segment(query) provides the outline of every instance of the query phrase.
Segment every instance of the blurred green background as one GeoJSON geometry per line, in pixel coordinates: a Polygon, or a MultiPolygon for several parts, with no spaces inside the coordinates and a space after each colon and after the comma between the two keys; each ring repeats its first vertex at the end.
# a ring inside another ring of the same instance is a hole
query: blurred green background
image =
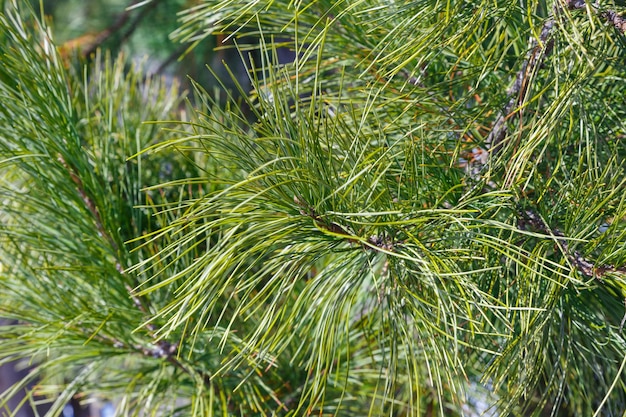
{"type": "MultiPolygon", "coordinates": [[[[88,59],[97,48],[111,52],[112,56],[122,53],[133,62],[143,62],[146,73],[178,78],[184,87],[189,87],[189,81],[194,80],[209,91],[218,85],[208,66],[214,71],[221,80],[226,82],[226,87],[234,87],[224,63],[228,66],[245,89],[248,84],[246,69],[239,54],[234,50],[232,42],[225,41],[223,37],[209,36],[190,50],[189,45],[177,41],[170,35],[181,25],[179,13],[200,3],[200,0],[89,0],[43,0],[43,11],[53,31],[53,36],[64,57],[70,58],[75,55],[81,55],[88,59]]],[[[39,0],[31,0],[35,10],[39,10],[41,5],[39,0]]]]}

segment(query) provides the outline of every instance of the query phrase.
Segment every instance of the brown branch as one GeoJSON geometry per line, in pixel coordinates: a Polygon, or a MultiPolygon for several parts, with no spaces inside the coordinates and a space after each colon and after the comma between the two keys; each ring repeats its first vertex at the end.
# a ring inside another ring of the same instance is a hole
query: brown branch
{"type": "MultiPolygon", "coordinates": [[[[528,87],[527,78],[528,74],[531,74],[541,67],[545,58],[549,56],[552,52],[554,40],[550,39],[555,23],[554,18],[551,18],[544,23],[538,40],[532,39],[528,54],[516,76],[515,81],[512,87],[508,89],[507,94],[509,100],[497,117],[494,123],[491,131],[485,140],[486,146],[490,151],[491,157],[495,156],[502,150],[502,143],[507,133],[507,129],[506,121],[510,118],[519,114],[519,109],[515,110],[516,106],[520,107],[523,103],[523,99],[528,87]]],[[[608,10],[600,13],[601,17],[611,24],[623,34],[626,33],[626,19],[612,10],[608,10]]],[[[585,0],[565,0],[565,5],[571,10],[584,9],[588,6],[585,0]]],[[[553,15],[558,11],[558,6],[555,6],[553,15]]],[[[590,7],[595,10],[594,6],[590,7]]]]}
{"type": "Polygon", "coordinates": [[[318,226],[330,232],[335,234],[344,235],[352,242],[356,244],[357,240],[350,238],[351,234],[345,229],[341,226],[336,223],[328,221],[324,219],[320,215],[316,213],[315,209],[309,205],[301,198],[294,196],[294,202],[300,207],[299,212],[303,215],[312,218],[318,226]]]}
{"type": "MultiPolygon", "coordinates": [[[[131,8],[143,0],[133,0],[126,8],[123,12],[119,14],[113,24],[101,31],[97,33],[86,49],[82,52],[83,56],[88,57],[92,54],[106,41],[125,26],[128,22],[133,11],[131,8]]],[[[154,0],[147,6],[142,8],[141,12],[136,15],[130,22],[130,27],[122,35],[120,42],[120,44],[126,41],[136,29],[140,21],[152,10],[157,6],[160,0],[154,0]]]]}
{"type": "MultiPolygon", "coordinates": [[[[151,347],[147,347],[139,344],[128,345],[117,338],[103,334],[98,334],[94,337],[104,343],[110,344],[114,349],[125,349],[139,353],[144,356],[159,359],[164,359],[183,372],[191,376],[199,375],[208,389],[211,385],[210,380],[210,375],[202,371],[198,373],[194,370],[189,368],[189,366],[178,359],[178,343],[173,344],[164,340],[159,341],[151,347]]],[[[73,328],[76,330],[85,333],[85,329],[73,328]]],[[[215,387],[213,392],[218,393],[217,387],[215,387]]]]}
{"type": "Polygon", "coordinates": [[[176,62],[179,57],[183,55],[183,53],[187,50],[189,46],[184,44],[179,47],[166,58],[159,66],[155,71],[150,73],[150,75],[158,74],[162,74],[168,66],[176,62]]]}
{"type": "MultiPolygon", "coordinates": [[[[602,282],[605,274],[609,272],[617,272],[622,274],[626,274],[626,267],[616,267],[612,265],[606,265],[596,266],[590,261],[580,254],[580,252],[575,250],[570,252],[569,246],[567,242],[564,238],[564,234],[558,229],[551,230],[542,218],[538,214],[531,210],[522,210],[521,217],[518,221],[518,227],[525,229],[525,222],[531,225],[536,229],[544,233],[559,237],[556,241],[560,249],[572,264],[584,275],[588,277],[595,278],[602,282]]],[[[621,333],[626,322],[626,312],[620,322],[619,331],[621,333]]],[[[626,297],[623,302],[626,308],[626,297]]]]}
{"type": "MultiPolygon", "coordinates": [[[[125,42],[134,32],[138,28],[139,24],[151,11],[155,9],[158,4],[160,0],[153,0],[148,6],[142,7],[140,12],[136,15],[132,21],[130,22],[129,27],[122,35],[120,42],[121,43],[125,42]]],[[[138,0],[134,2],[137,3],[138,0]]]]}
{"type": "Polygon", "coordinates": [[[618,30],[623,34],[626,34],[626,18],[625,18],[615,12],[615,11],[610,10],[603,12],[602,11],[601,15],[607,22],[611,24],[618,30]]]}
{"type": "Polygon", "coordinates": [[[387,237],[375,235],[370,236],[367,240],[367,244],[363,244],[362,240],[357,238],[344,227],[334,222],[331,222],[325,219],[315,211],[316,210],[300,197],[294,196],[294,201],[299,207],[299,213],[314,220],[317,226],[331,233],[338,235],[345,236],[350,243],[361,244],[365,249],[389,251],[393,251],[394,245],[393,240],[387,237]]]}
{"type": "Polygon", "coordinates": [[[502,148],[502,143],[507,133],[507,129],[506,121],[515,115],[519,114],[519,110],[513,110],[516,106],[521,105],[529,85],[527,81],[528,74],[534,73],[542,64],[544,59],[551,54],[553,47],[553,42],[550,38],[555,22],[553,17],[544,23],[538,40],[534,39],[531,42],[530,50],[525,60],[523,61],[521,69],[517,72],[514,84],[507,91],[507,96],[509,100],[497,117],[490,132],[485,141],[486,147],[490,151],[491,157],[495,157],[502,148]]]}
{"type": "Polygon", "coordinates": [[[531,209],[519,210],[518,217],[518,229],[525,230],[530,226],[537,231],[553,237],[557,246],[572,265],[585,276],[595,278],[601,281],[606,273],[615,272],[626,274],[626,267],[616,267],[612,265],[597,265],[583,256],[579,251],[571,249],[564,233],[557,228],[551,228],[536,212],[531,209]]]}
{"type": "MultiPolygon", "coordinates": [[[[619,31],[623,34],[626,33],[626,19],[613,10],[605,10],[607,11],[600,12],[600,16],[613,26],[619,31]]],[[[566,4],[570,10],[585,9],[587,6],[586,0],[566,0],[566,4]]],[[[597,13],[597,4],[589,4],[590,8],[597,13]]]]}
{"type": "MultiPolygon", "coordinates": [[[[88,194],[81,179],[74,168],[70,167],[62,156],[59,154],[57,158],[68,172],[73,183],[77,186],[77,190],[87,208],[94,218],[98,232],[109,244],[115,250],[116,264],[116,268],[120,275],[126,275],[120,263],[118,246],[116,242],[106,230],[102,221],[101,215],[95,202],[88,194]]],[[[145,326],[152,341],[153,346],[149,347],[134,344],[131,348],[147,356],[164,359],[191,376],[195,371],[188,369],[187,366],[178,359],[178,343],[172,343],[166,340],[159,340],[156,335],[158,331],[154,324],[147,322],[145,326]]],[[[135,294],[131,286],[126,283],[125,287],[136,308],[145,315],[148,315],[148,310],[141,298],[135,294]]],[[[98,335],[101,339],[112,343],[114,347],[121,348],[125,347],[125,343],[105,335],[98,335]]],[[[202,378],[205,384],[209,387],[209,376],[201,373],[202,378]]]]}
{"type": "Polygon", "coordinates": [[[122,274],[123,270],[118,258],[119,247],[117,243],[106,230],[103,223],[101,215],[97,206],[92,198],[88,194],[82,180],[76,172],[75,168],[69,166],[62,155],[58,154],[57,159],[68,172],[72,181],[76,186],[79,194],[86,207],[92,215],[95,221],[95,224],[99,235],[106,240],[115,253],[116,260],[116,270],[122,274]]]}

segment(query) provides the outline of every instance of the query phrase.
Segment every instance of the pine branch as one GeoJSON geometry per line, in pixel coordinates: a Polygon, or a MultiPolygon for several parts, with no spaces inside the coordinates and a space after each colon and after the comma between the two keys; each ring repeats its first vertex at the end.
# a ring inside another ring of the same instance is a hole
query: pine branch
{"type": "Polygon", "coordinates": [[[119,42],[120,45],[126,41],[138,27],[140,22],[147,16],[149,12],[156,8],[161,0],[152,0],[148,6],[142,8],[141,12],[139,13],[129,22],[130,17],[133,12],[133,6],[143,1],[144,0],[133,0],[126,8],[123,12],[118,15],[113,24],[96,34],[93,40],[89,43],[88,47],[81,52],[84,57],[89,57],[110,38],[123,29],[129,23],[127,30],[123,33],[119,42]]]}
{"type": "Polygon", "coordinates": [[[300,208],[300,214],[312,218],[315,222],[317,226],[337,236],[346,238],[348,242],[361,245],[365,250],[379,250],[385,252],[391,252],[398,242],[394,242],[390,237],[375,235],[370,236],[364,240],[356,236],[355,233],[348,231],[347,227],[337,224],[339,223],[328,221],[315,211],[316,210],[300,197],[294,196],[294,201],[300,208]]]}
{"type": "MultiPolygon", "coordinates": [[[[168,93],[153,95],[149,82],[124,82],[123,61],[115,70],[97,63],[86,78],[67,84],[61,67],[41,65],[37,47],[26,41],[6,48],[27,53],[6,55],[9,70],[0,69],[5,107],[0,109],[3,156],[25,172],[22,178],[7,172],[0,196],[12,203],[0,212],[11,224],[2,230],[1,261],[16,263],[0,275],[2,310],[23,321],[14,329],[0,329],[7,341],[0,353],[43,360],[41,368],[61,377],[92,362],[101,363],[105,383],[59,382],[48,393],[83,391],[124,396],[127,415],[146,401],[152,406],[144,412],[161,413],[153,397],[175,395],[190,401],[189,414],[260,414],[409,415],[419,412],[451,414],[469,378],[491,377],[503,403],[510,402],[514,416],[526,394],[556,409],[563,403],[589,416],[587,405],[602,397],[616,357],[623,359],[624,341],[604,325],[621,319],[623,261],[623,224],[614,221],[610,233],[598,234],[594,225],[599,217],[624,218],[622,148],[605,134],[624,131],[621,91],[613,80],[622,76],[621,43],[602,50],[604,40],[591,36],[588,43],[557,43],[558,13],[589,6],[582,2],[557,4],[534,40],[526,40],[535,16],[551,12],[525,5],[482,2],[478,11],[460,5],[443,10],[440,3],[317,1],[308,2],[234,0],[227,2],[206,2],[187,11],[181,29],[191,42],[220,30],[260,37],[260,64],[249,72],[253,93],[238,86],[249,113],[230,95],[222,104],[198,88],[199,107],[187,129],[162,135],[143,120],[175,119],[168,93]],[[538,195],[530,209],[516,207],[513,193],[496,185],[506,174],[494,169],[490,192],[466,192],[468,179],[455,164],[473,138],[489,136],[490,158],[504,153],[508,120],[520,117],[519,133],[530,138],[516,149],[512,165],[517,179],[538,195]],[[267,33],[293,40],[298,62],[280,66],[267,33]],[[587,241],[589,251],[608,261],[602,265],[577,247],[574,235],[587,241]],[[588,80],[598,57],[611,67],[588,80]],[[116,378],[120,360],[128,361],[127,378],[116,378]],[[579,275],[593,278],[603,285],[580,285],[579,275]],[[602,101],[587,97],[588,91],[603,91],[602,101]],[[49,73],[60,79],[49,92],[49,73]],[[523,125],[522,110],[536,117],[523,125]],[[543,220],[541,214],[553,209],[554,220],[543,220]],[[519,236],[537,236],[517,246],[519,236]],[[162,178],[166,162],[175,168],[162,178]],[[491,130],[480,121],[494,120],[491,130]],[[29,127],[16,130],[23,118],[29,127]],[[77,353],[64,355],[70,345],[77,353]]],[[[132,14],[116,31],[124,39],[132,34],[132,14]]],[[[596,13],[619,30],[621,16],[596,13]]],[[[626,394],[614,392],[618,404],[626,394]]]]}
{"type": "Polygon", "coordinates": [[[605,274],[612,272],[618,272],[626,275],[626,267],[616,267],[612,265],[598,265],[583,256],[579,251],[570,249],[568,241],[565,235],[560,229],[556,228],[550,227],[537,212],[532,209],[520,209],[518,213],[518,228],[522,230],[528,230],[528,225],[535,230],[553,237],[560,251],[564,254],[572,265],[585,276],[596,278],[601,282],[605,274]]]}
{"type": "MultiPolygon", "coordinates": [[[[619,31],[623,34],[626,33],[626,19],[616,12],[612,10],[607,10],[600,12],[600,16],[613,26],[619,31]]],[[[589,0],[565,0],[567,7],[571,10],[582,9],[586,9],[588,5],[594,12],[598,13],[598,3],[597,1],[591,4],[586,2],[589,0]]]]}
{"type": "MultiPolygon", "coordinates": [[[[126,274],[120,263],[118,245],[104,227],[101,216],[96,204],[92,198],[88,196],[82,181],[74,169],[70,168],[61,155],[58,155],[58,159],[69,172],[71,179],[75,184],[80,195],[86,206],[93,216],[99,233],[109,244],[116,255],[116,269],[122,275],[126,274]]],[[[171,343],[165,340],[159,339],[156,335],[158,329],[149,321],[144,324],[156,345],[152,348],[147,348],[136,345],[134,349],[141,352],[147,356],[151,356],[157,358],[165,358],[184,371],[189,372],[176,358],[178,349],[178,343],[171,343]]],[[[141,297],[135,294],[133,289],[127,284],[125,286],[136,308],[142,312],[147,318],[150,314],[147,309],[141,297]]],[[[114,345],[120,345],[121,342],[115,341],[114,345]]]]}
{"type": "MultiPolygon", "coordinates": [[[[508,132],[507,120],[520,114],[520,110],[513,110],[517,107],[523,107],[523,101],[529,86],[527,82],[529,74],[533,74],[542,66],[545,59],[551,55],[554,45],[554,41],[551,36],[555,23],[554,17],[547,19],[543,25],[538,39],[533,38],[529,47],[529,52],[516,75],[514,84],[507,91],[508,102],[498,115],[489,134],[485,140],[486,147],[490,152],[486,153],[481,163],[486,164],[489,158],[494,159],[502,149],[502,143],[508,132]]],[[[623,34],[626,30],[626,19],[610,9],[601,13],[602,17],[610,23],[623,34]]],[[[584,9],[588,6],[585,0],[566,0],[565,4],[570,10],[584,9]]],[[[558,3],[553,10],[553,16],[559,12],[558,3]]],[[[594,11],[596,8],[591,6],[594,11]]]]}
{"type": "Polygon", "coordinates": [[[626,32],[626,19],[614,11],[608,10],[601,13],[601,16],[604,18],[618,30],[624,35],[626,32]]]}
{"type": "Polygon", "coordinates": [[[482,164],[486,163],[489,158],[494,159],[502,149],[502,143],[508,132],[507,120],[518,115],[521,111],[513,109],[522,107],[526,92],[529,87],[528,80],[529,75],[535,73],[541,66],[545,58],[550,55],[554,44],[552,39],[550,39],[555,23],[554,18],[550,18],[543,25],[538,39],[533,38],[529,47],[529,52],[525,60],[522,62],[521,69],[517,72],[514,83],[507,92],[507,96],[509,100],[496,118],[491,130],[485,141],[486,148],[489,152],[483,153],[482,164]]]}

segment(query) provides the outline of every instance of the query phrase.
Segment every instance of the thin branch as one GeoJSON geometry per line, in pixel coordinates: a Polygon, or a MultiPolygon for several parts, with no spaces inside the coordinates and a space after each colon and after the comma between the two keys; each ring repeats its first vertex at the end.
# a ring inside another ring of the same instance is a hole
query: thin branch
{"type": "Polygon", "coordinates": [[[141,8],[141,12],[137,14],[131,22],[130,21],[129,27],[122,35],[120,42],[120,44],[126,41],[132,35],[139,25],[139,24],[148,14],[150,12],[155,9],[159,2],[159,0],[154,0],[147,6],[141,8]]]}
{"type": "Polygon", "coordinates": [[[97,206],[92,198],[88,194],[81,179],[74,168],[69,166],[63,157],[59,153],[57,159],[69,173],[70,177],[76,186],[79,194],[85,205],[94,218],[99,235],[105,239],[113,250],[114,250],[116,259],[116,268],[118,272],[123,273],[123,268],[120,263],[118,257],[119,247],[117,243],[105,229],[100,213],[97,206]]]}
{"type": "MultiPolygon", "coordinates": [[[[95,38],[83,52],[82,51],[83,56],[87,57],[94,53],[102,44],[125,26],[129,20],[131,15],[133,6],[143,0],[133,0],[126,8],[124,12],[120,13],[113,24],[98,33],[95,38]]],[[[142,10],[130,23],[130,27],[122,35],[120,42],[120,44],[126,41],[136,29],[140,21],[152,10],[157,6],[160,0],[154,0],[147,6],[142,8],[142,10]]]]}
{"type": "Polygon", "coordinates": [[[513,111],[516,106],[521,105],[528,87],[527,78],[528,74],[534,73],[542,64],[544,59],[551,54],[553,47],[553,42],[550,38],[555,22],[553,17],[544,23],[538,40],[534,39],[531,42],[530,52],[522,64],[521,68],[516,75],[514,84],[508,89],[507,94],[509,100],[496,119],[492,129],[487,137],[485,141],[487,150],[490,150],[491,157],[495,157],[502,148],[502,143],[507,133],[507,128],[506,121],[515,115],[519,114],[519,110],[513,111]]]}
{"type": "Polygon", "coordinates": [[[364,249],[376,250],[380,250],[388,252],[393,250],[394,246],[393,240],[385,236],[373,235],[368,238],[365,245],[360,238],[355,237],[354,233],[349,232],[345,227],[333,222],[328,221],[315,211],[316,210],[300,197],[294,196],[294,201],[299,207],[299,213],[314,220],[317,226],[335,235],[345,236],[350,243],[361,244],[364,249]]]}
{"type": "MultiPolygon", "coordinates": [[[[626,19],[613,10],[607,10],[599,13],[602,18],[612,25],[619,31],[623,34],[626,33],[626,19]]],[[[570,10],[582,9],[586,9],[587,5],[586,0],[566,0],[566,4],[570,10]]],[[[597,3],[589,4],[590,9],[595,12],[598,12],[597,8],[598,4],[597,3]]]]}
{"type": "Polygon", "coordinates": [[[572,265],[585,276],[595,278],[601,281],[606,273],[615,272],[626,274],[626,267],[616,267],[612,265],[597,265],[583,256],[579,251],[571,249],[564,233],[557,228],[551,228],[538,213],[531,209],[524,209],[519,211],[518,216],[518,228],[525,231],[530,226],[535,230],[554,237],[556,244],[572,265]]]}
{"type": "MultiPolygon", "coordinates": [[[[141,354],[144,356],[159,359],[165,359],[174,366],[190,376],[194,377],[196,375],[200,376],[207,388],[211,388],[210,374],[202,371],[198,372],[194,370],[178,359],[178,343],[173,344],[163,340],[156,343],[154,347],[150,348],[139,344],[128,345],[122,341],[114,337],[101,333],[91,336],[103,343],[109,344],[116,349],[127,349],[141,354]]],[[[73,329],[81,333],[86,333],[85,329],[79,328],[72,326],[73,329]]],[[[218,395],[218,389],[214,386],[214,392],[218,395]]]]}
{"type": "Polygon", "coordinates": [[[608,21],[607,22],[611,24],[624,35],[626,32],[626,18],[625,18],[615,12],[616,11],[609,10],[608,11],[602,12],[601,16],[608,21]]]}
{"type": "MultiPolygon", "coordinates": [[[[181,370],[191,375],[195,372],[188,369],[187,366],[178,359],[178,343],[172,343],[166,340],[159,340],[156,335],[158,329],[151,323],[144,323],[149,335],[152,339],[153,347],[147,347],[139,345],[133,345],[132,348],[146,356],[165,359],[181,370]]],[[[100,213],[95,202],[88,194],[81,179],[72,167],[71,169],[60,154],[57,158],[67,170],[78,191],[85,205],[94,217],[98,232],[102,237],[106,239],[110,246],[114,249],[116,258],[116,268],[121,275],[125,275],[125,272],[120,264],[118,246],[116,242],[106,230],[103,224],[100,213]]],[[[126,283],[126,289],[136,308],[147,316],[148,311],[143,301],[139,296],[135,295],[131,286],[126,283]]],[[[112,343],[114,347],[124,347],[125,345],[120,341],[100,334],[99,337],[112,343]]],[[[205,385],[208,380],[207,375],[202,375],[205,385]]]]}
{"type": "MultiPolygon", "coordinates": [[[[521,107],[522,101],[528,88],[527,75],[533,73],[541,67],[545,58],[551,55],[554,43],[551,36],[555,23],[554,17],[544,23],[538,40],[533,38],[529,49],[529,53],[516,75],[515,82],[507,92],[509,100],[497,117],[490,132],[485,141],[486,147],[490,152],[492,159],[502,150],[502,143],[507,133],[506,121],[510,118],[519,114],[519,110],[514,110],[516,106],[521,107]]],[[[611,9],[600,13],[601,17],[611,24],[623,34],[626,33],[626,19],[611,9]]],[[[571,10],[584,9],[588,6],[585,0],[565,0],[565,5],[571,10]]],[[[558,10],[558,6],[555,6],[553,16],[558,10]]],[[[594,6],[590,6],[592,10],[597,11],[594,6]]],[[[486,158],[483,162],[488,162],[486,158]]]]}
{"type": "Polygon", "coordinates": [[[150,75],[158,74],[162,74],[168,66],[177,61],[179,57],[181,57],[188,48],[188,45],[184,44],[179,47],[166,58],[159,66],[155,71],[150,73],[150,75]]]}

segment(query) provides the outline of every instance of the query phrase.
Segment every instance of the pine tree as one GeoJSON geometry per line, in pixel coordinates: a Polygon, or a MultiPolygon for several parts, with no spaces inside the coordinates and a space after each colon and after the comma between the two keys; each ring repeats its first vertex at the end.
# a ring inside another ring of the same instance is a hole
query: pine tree
{"type": "Polygon", "coordinates": [[[114,399],[118,415],[394,415],[468,415],[472,402],[485,402],[493,415],[621,416],[626,406],[626,343],[623,332],[626,288],[626,190],[625,9],[619,5],[565,0],[545,2],[461,2],[366,0],[248,0],[205,1],[182,13],[174,38],[193,47],[212,34],[226,34],[248,66],[251,89],[208,91],[196,84],[190,98],[131,64],[96,51],[91,64],[78,68],[61,59],[45,22],[19,1],[5,1],[0,19],[0,317],[10,321],[0,327],[0,363],[20,361],[31,370],[22,380],[0,395],[0,416],[49,401],[48,415],[56,417],[70,400],[114,399]],[[26,388],[26,400],[14,409],[7,404],[26,388]],[[294,51],[293,63],[279,60],[281,47],[294,51]]]}

